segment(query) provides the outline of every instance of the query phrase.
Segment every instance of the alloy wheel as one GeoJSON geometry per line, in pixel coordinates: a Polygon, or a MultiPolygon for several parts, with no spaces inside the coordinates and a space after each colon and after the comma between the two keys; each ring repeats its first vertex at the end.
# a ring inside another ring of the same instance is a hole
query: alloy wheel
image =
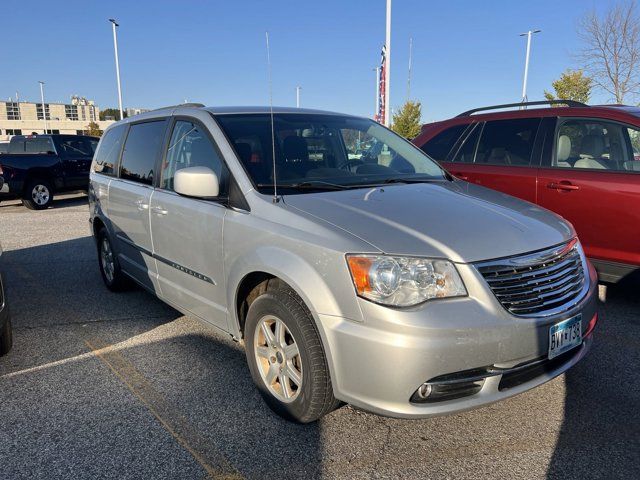
{"type": "Polygon", "coordinates": [[[259,320],[254,334],[254,354],[261,377],[268,390],[280,401],[286,403],[292,402],[299,396],[302,386],[303,374],[301,357],[297,342],[284,322],[280,319],[272,315],[266,315],[259,320]]]}

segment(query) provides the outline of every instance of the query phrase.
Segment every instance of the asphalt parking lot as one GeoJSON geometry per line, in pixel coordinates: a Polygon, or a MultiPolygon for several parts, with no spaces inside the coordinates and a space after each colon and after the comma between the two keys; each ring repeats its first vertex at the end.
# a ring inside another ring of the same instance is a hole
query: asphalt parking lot
{"type": "Polygon", "coordinates": [[[640,478],[640,299],[638,285],[601,288],[603,317],[596,332],[594,348],[586,359],[566,374],[537,389],[498,404],[454,416],[412,421],[385,418],[344,407],[311,426],[292,425],[273,415],[263,403],[250,379],[242,347],[190,318],[184,316],[141,290],[114,295],[103,286],[89,229],[86,196],[68,196],[56,201],[52,209],[41,212],[29,211],[16,202],[0,203],[0,240],[5,250],[2,263],[13,320],[15,344],[12,352],[0,360],[0,479],[34,478],[360,478],[640,478]]]}

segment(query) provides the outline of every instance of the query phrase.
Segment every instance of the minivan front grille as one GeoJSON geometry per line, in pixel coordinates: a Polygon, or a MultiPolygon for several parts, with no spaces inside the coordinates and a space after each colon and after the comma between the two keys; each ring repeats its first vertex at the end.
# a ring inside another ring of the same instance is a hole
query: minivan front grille
{"type": "Polygon", "coordinates": [[[577,238],[568,243],[534,253],[477,263],[475,266],[487,282],[492,291],[504,308],[516,316],[542,316],[551,315],[569,309],[581,299],[585,285],[585,274],[577,238]]]}

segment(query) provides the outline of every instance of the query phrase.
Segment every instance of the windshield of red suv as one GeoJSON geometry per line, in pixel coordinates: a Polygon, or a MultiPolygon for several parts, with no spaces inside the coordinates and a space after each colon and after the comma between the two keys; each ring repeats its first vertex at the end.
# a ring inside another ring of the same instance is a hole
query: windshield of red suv
{"type": "MultiPolygon", "coordinates": [[[[286,113],[274,115],[274,128],[277,186],[295,190],[338,189],[390,183],[441,180],[445,178],[443,170],[432,160],[409,142],[374,121],[362,118],[335,115],[286,113]]],[[[230,140],[250,177],[262,193],[273,192],[273,155],[271,119],[269,114],[224,114],[215,117],[230,140]]]]}

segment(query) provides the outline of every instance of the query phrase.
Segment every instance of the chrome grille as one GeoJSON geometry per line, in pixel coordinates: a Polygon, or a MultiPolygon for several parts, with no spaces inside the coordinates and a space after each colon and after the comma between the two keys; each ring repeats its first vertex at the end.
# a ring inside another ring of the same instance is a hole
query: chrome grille
{"type": "Polygon", "coordinates": [[[475,266],[484,278],[499,301],[512,314],[520,316],[542,316],[554,314],[571,308],[582,298],[586,285],[584,268],[577,239],[566,244],[530,254],[477,263],[475,266]]]}

